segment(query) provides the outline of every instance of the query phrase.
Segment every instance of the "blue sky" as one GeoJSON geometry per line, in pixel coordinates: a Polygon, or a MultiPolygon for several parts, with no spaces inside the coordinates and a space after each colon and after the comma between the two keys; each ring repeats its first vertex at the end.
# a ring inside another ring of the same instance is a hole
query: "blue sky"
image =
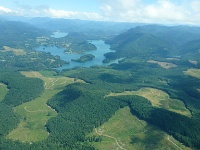
{"type": "Polygon", "coordinates": [[[94,10],[98,9],[98,2],[95,0],[0,0],[0,5],[2,5],[6,7],[14,9],[18,7],[27,6],[37,7],[38,6],[46,6],[50,8],[58,9],[62,9],[74,11],[96,11],[94,10]]]}
{"type": "Polygon", "coordinates": [[[95,20],[108,21],[113,21],[138,22],[151,23],[174,24],[183,24],[200,25],[200,0],[0,0],[0,15],[5,15],[35,17],[51,17],[56,18],[79,19],[95,20]]]}

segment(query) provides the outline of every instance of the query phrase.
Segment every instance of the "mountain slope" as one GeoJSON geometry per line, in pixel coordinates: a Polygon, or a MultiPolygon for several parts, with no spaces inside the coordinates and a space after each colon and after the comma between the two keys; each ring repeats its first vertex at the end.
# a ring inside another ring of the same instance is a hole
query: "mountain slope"
{"type": "Polygon", "coordinates": [[[47,33],[47,31],[45,30],[38,29],[38,28],[34,26],[27,23],[15,21],[3,21],[1,22],[0,23],[0,32],[6,34],[12,33],[15,34],[20,33],[33,34],[33,36],[37,34],[37,36],[41,35],[45,33],[47,33]]]}
{"type": "Polygon", "coordinates": [[[168,55],[168,50],[174,48],[166,42],[159,38],[151,34],[143,32],[143,31],[134,28],[129,30],[128,31],[117,36],[110,40],[106,41],[109,44],[111,44],[111,48],[117,51],[116,52],[117,57],[124,57],[143,56],[152,56],[150,55],[164,56],[168,55]]]}
{"type": "Polygon", "coordinates": [[[145,33],[151,34],[157,37],[162,39],[167,42],[173,44],[177,47],[179,47],[183,44],[195,39],[199,38],[200,34],[200,27],[180,26],[170,26],[152,25],[147,25],[145,26],[139,26],[135,28],[135,30],[139,30],[145,33]]]}
{"type": "Polygon", "coordinates": [[[200,39],[196,39],[198,40],[193,40],[189,42],[188,42],[180,47],[180,50],[181,54],[192,53],[199,53],[200,51],[200,39]]]}
{"type": "MultiPolygon", "coordinates": [[[[117,51],[114,53],[106,54],[107,59],[114,59],[122,57],[144,56],[159,56],[166,57],[178,55],[182,54],[186,52],[185,47],[189,45],[193,47],[197,44],[193,45],[195,41],[190,44],[190,42],[194,40],[199,39],[200,35],[200,28],[198,27],[174,26],[176,27],[161,26],[155,25],[149,25],[145,26],[139,26],[131,29],[111,39],[106,41],[109,44],[111,44],[111,48],[117,51]]],[[[189,48],[187,51],[187,53],[191,51],[192,52],[193,50],[189,48]]]]}
{"type": "Polygon", "coordinates": [[[34,26],[27,23],[20,22],[16,21],[1,21],[0,24],[0,46],[6,46],[4,45],[11,46],[18,46],[25,42],[23,41],[27,41],[31,39],[33,39],[32,40],[39,36],[49,35],[51,33],[48,31],[43,29],[39,29],[34,26]]]}
{"type": "Polygon", "coordinates": [[[113,22],[93,21],[87,20],[69,19],[65,19],[45,18],[41,18],[37,17],[39,18],[34,18],[29,21],[29,23],[36,26],[41,28],[45,28],[52,31],[59,30],[63,32],[69,32],[67,33],[74,32],[80,32],[85,33],[92,38],[104,38],[109,36],[118,34],[124,31],[142,24],[140,23],[125,23],[113,22]]]}

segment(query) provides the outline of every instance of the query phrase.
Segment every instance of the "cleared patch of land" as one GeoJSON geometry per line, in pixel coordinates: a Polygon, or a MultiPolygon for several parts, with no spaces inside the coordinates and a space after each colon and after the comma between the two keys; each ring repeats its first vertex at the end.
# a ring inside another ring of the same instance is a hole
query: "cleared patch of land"
{"type": "Polygon", "coordinates": [[[175,150],[184,150],[188,149],[189,150],[189,148],[187,148],[179,142],[177,141],[166,133],[153,126],[142,120],[140,120],[135,116],[131,114],[129,107],[124,107],[126,108],[119,109],[112,118],[111,118],[105,123],[101,126],[97,128],[90,134],[87,136],[97,136],[95,137],[101,136],[103,141],[99,142],[93,142],[94,146],[100,150],[112,150],[116,149],[121,150],[119,149],[126,150],[162,150],[166,149],[175,150]]]}
{"type": "Polygon", "coordinates": [[[40,36],[42,37],[37,37],[36,41],[39,42],[47,42],[45,41],[49,40],[49,38],[45,36],[40,36]]]}
{"type": "Polygon", "coordinates": [[[179,61],[181,59],[177,58],[167,58],[167,60],[175,60],[179,61]]]}
{"type": "Polygon", "coordinates": [[[196,65],[198,64],[198,62],[193,60],[189,60],[190,63],[196,65]]]}
{"type": "Polygon", "coordinates": [[[17,49],[6,46],[3,46],[5,52],[9,52],[10,51],[14,53],[14,54],[18,56],[19,55],[26,55],[26,52],[22,49],[17,49]]]}
{"type": "Polygon", "coordinates": [[[136,95],[141,96],[151,101],[152,105],[158,107],[166,109],[170,111],[172,111],[186,116],[191,117],[191,114],[189,110],[187,109],[182,101],[177,99],[171,99],[167,93],[161,90],[156,89],[152,88],[141,88],[140,90],[136,91],[127,91],[120,93],[111,93],[106,96],[112,96],[129,95],[136,95]]]}
{"type": "Polygon", "coordinates": [[[200,69],[189,69],[186,71],[184,71],[184,74],[189,75],[196,78],[200,79],[200,69]]]}
{"type": "Polygon", "coordinates": [[[56,111],[46,104],[49,99],[59,92],[66,86],[73,83],[77,82],[81,82],[84,83],[84,81],[80,80],[79,79],[75,81],[74,78],[63,77],[59,76],[54,76],[50,77],[51,72],[44,72],[49,75],[46,77],[44,76],[38,72],[31,71],[33,72],[21,72],[24,76],[35,78],[39,78],[43,80],[44,82],[44,86],[45,90],[41,96],[29,102],[24,103],[20,105],[15,108],[15,112],[20,115],[22,119],[21,119],[20,123],[17,128],[10,132],[7,136],[7,138],[14,140],[19,140],[25,142],[34,142],[43,140],[47,137],[49,133],[46,131],[45,126],[46,122],[52,117],[56,117],[57,113],[56,111]]]}
{"type": "Polygon", "coordinates": [[[165,62],[161,62],[153,60],[149,60],[146,62],[150,63],[157,64],[161,66],[162,68],[167,69],[174,68],[172,67],[176,67],[178,66],[172,63],[165,62]]]}
{"type": "Polygon", "coordinates": [[[2,101],[6,95],[8,91],[7,86],[5,84],[1,83],[0,84],[0,101],[2,101]]]}

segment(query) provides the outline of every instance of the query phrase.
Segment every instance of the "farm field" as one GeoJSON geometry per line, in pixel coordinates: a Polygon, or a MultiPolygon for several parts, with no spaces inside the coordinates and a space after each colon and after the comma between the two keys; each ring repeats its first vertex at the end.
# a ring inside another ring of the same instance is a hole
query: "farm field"
{"type": "Polygon", "coordinates": [[[189,60],[190,63],[193,64],[197,66],[198,62],[193,60],[189,60]]]}
{"type": "Polygon", "coordinates": [[[8,91],[7,86],[5,84],[1,83],[0,84],[0,101],[2,101],[6,95],[8,91]]]}
{"type": "Polygon", "coordinates": [[[176,67],[178,66],[172,63],[165,62],[161,62],[153,60],[149,60],[146,62],[150,63],[157,64],[161,66],[162,68],[167,69],[174,68],[172,67],[176,67]]]}
{"type": "Polygon", "coordinates": [[[84,83],[84,81],[80,80],[78,80],[74,81],[74,78],[62,77],[56,76],[58,77],[50,77],[50,73],[46,72],[47,75],[48,73],[48,77],[44,76],[38,72],[20,72],[27,77],[34,78],[39,78],[43,80],[44,82],[44,86],[45,90],[41,96],[29,102],[24,103],[20,105],[15,108],[15,112],[21,116],[21,120],[20,123],[17,128],[10,132],[7,136],[8,139],[17,140],[19,140],[25,142],[34,142],[43,140],[47,137],[49,133],[46,131],[45,126],[46,122],[52,117],[56,117],[57,113],[56,111],[46,104],[49,99],[59,92],[66,86],[73,83],[77,82],[81,82],[84,83]]]}
{"type": "Polygon", "coordinates": [[[144,150],[154,149],[160,150],[164,149],[177,150],[181,149],[184,150],[189,149],[176,140],[171,136],[155,127],[142,120],[140,120],[135,116],[131,114],[129,107],[125,107],[125,108],[120,109],[116,112],[114,116],[101,126],[95,129],[94,130],[89,136],[101,136],[103,141],[99,142],[93,142],[94,146],[99,149],[102,150],[110,150],[114,149],[131,150],[137,149],[144,150]]]}
{"type": "Polygon", "coordinates": [[[5,52],[13,52],[13,54],[17,55],[15,56],[22,55],[26,55],[26,52],[22,49],[17,49],[6,46],[3,46],[5,52]]]}
{"type": "Polygon", "coordinates": [[[151,101],[152,105],[158,107],[166,109],[170,111],[172,111],[186,116],[191,117],[191,114],[189,110],[187,109],[182,101],[177,99],[171,99],[167,93],[161,90],[152,88],[141,88],[140,90],[136,91],[127,91],[120,93],[111,93],[106,96],[112,96],[129,95],[136,95],[141,96],[151,101]]]}
{"type": "Polygon", "coordinates": [[[189,69],[186,71],[184,71],[184,74],[194,77],[200,79],[200,69],[189,69]]]}

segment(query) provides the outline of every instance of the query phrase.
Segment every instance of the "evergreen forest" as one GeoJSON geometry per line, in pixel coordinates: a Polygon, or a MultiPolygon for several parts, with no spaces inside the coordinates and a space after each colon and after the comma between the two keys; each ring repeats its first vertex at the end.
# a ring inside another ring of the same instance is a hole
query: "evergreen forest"
{"type": "MultiPolygon", "coordinates": [[[[53,25],[46,28],[44,24],[37,24],[33,22],[27,23],[23,22],[1,21],[0,26],[0,68],[0,150],[95,150],[99,148],[95,146],[107,138],[99,134],[95,136],[91,133],[106,123],[115,115],[117,111],[128,107],[132,115],[167,134],[183,145],[183,147],[196,150],[200,148],[200,38],[200,27],[178,26],[166,26],[134,24],[117,24],[117,28],[113,29],[116,24],[106,23],[99,22],[100,26],[95,30],[88,31],[84,25],[77,30],[70,26],[69,22],[81,25],[83,22],[75,20],[65,20],[65,26],[58,26],[62,23],[58,21],[53,25]],[[46,47],[53,46],[64,49],[65,53],[69,53],[84,54],[74,62],[83,63],[87,61],[93,61],[94,56],[85,52],[96,51],[96,46],[90,43],[89,40],[103,40],[110,45],[112,52],[106,53],[103,61],[105,65],[100,66],[96,65],[88,67],[79,67],[61,70],[56,69],[65,64],[71,65],[66,60],[62,60],[59,56],[55,56],[50,53],[36,51],[37,47],[42,46],[46,47]],[[50,36],[54,30],[60,30],[69,34],[67,36],[59,38],[54,38],[50,36]],[[47,136],[42,140],[38,140],[41,124],[47,136]],[[45,124],[40,123],[41,118],[36,124],[30,121],[33,117],[44,118],[45,124]],[[38,134],[37,136],[28,134],[27,130],[38,134]],[[25,139],[23,140],[14,136],[15,132],[20,133],[16,135],[25,139]],[[121,59],[116,63],[109,63],[116,59],[121,59]],[[145,93],[145,89],[150,89],[149,93],[145,93]],[[33,137],[30,141],[29,135],[33,137]]],[[[133,145],[135,141],[132,134],[129,143],[133,145]]],[[[174,146],[174,149],[181,149],[168,140],[168,142],[174,146]]],[[[98,23],[87,21],[91,26],[98,23]]],[[[126,144],[121,148],[126,149],[126,144]]],[[[42,18],[35,18],[39,21],[42,18]]]]}

